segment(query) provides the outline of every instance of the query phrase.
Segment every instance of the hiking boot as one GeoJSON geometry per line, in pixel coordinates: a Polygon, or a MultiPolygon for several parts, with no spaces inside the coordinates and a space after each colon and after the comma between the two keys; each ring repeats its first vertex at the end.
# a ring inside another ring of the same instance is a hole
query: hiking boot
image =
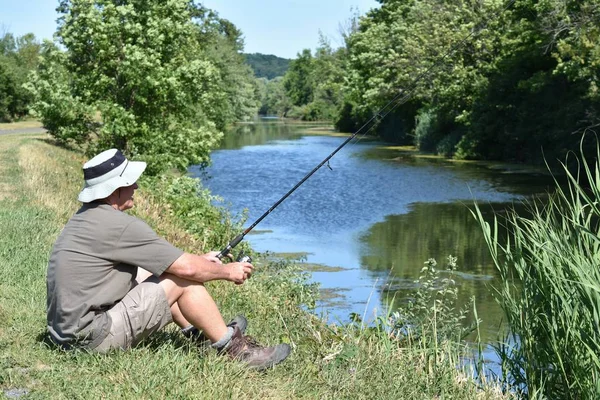
{"type": "Polygon", "coordinates": [[[291,353],[291,347],[287,344],[281,344],[270,347],[266,347],[262,346],[249,336],[244,336],[238,327],[234,327],[234,332],[230,341],[222,351],[235,360],[241,361],[250,367],[259,370],[263,370],[271,367],[283,361],[291,353]]]}
{"type": "MultiPolygon", "coordinates": [[[[195,341],[198,345],[203,346],[207,346],[211,345],[211,341],[206,337],[204,333],[197,328],[192,326],[181,330],[182,334],[188,338],[195,341]]],[[[226,325],[235,329],[236,325],[243,334],[247,326],[247,322],[246,318],[242,315],[238,315],[226,325]]]]}

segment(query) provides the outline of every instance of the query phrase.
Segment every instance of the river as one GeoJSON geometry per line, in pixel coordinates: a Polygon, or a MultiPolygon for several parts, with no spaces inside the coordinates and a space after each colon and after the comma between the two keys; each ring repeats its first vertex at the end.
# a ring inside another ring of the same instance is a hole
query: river
{"type": "MultiPolygon", "coordinates": [[[[320,283],[322,297],[316,312],[331,321],[347,322],[351,313],[357,313],[368,321],[385,312],[388,300],[395,296],[400,301],[409,297],[425,261],[434,257],[442,267],[448,254],[457,257],[460,304],[465,304],[474,295],[485,342],[496,340],[503,313],[493,299],[492,286],[500,280],[491,260],[479,226],[469,211],[477,200],[487,218],[534,195],[546,193],[551,186],[551,179],[543,174],[521,173],[488,165],[452,162],[432,157],[417,157],[381,142],[361,140],[345,147],[312,177],[257,226],[255,233],[245,236],[256,251],[303,255],[312,272],[312,279],[320,283]]],[[[248,214],[247,226],[255,220],[341,143],[346,138],[324,134],[329,130],[315,125],[288,124],[277,121],[240,125],[227,133],[220,149],[212,152],[212,165],[203,171],[197,167],[190,168],[190,174],[201,178],[205,186],[223,199],[234,214],[246,209],[248,214]]]]}

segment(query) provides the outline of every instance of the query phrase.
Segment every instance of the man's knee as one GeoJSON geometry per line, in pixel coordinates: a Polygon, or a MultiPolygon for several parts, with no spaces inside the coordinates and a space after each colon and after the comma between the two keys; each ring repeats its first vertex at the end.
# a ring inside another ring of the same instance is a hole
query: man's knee
{"type": "Polygon", "coordinates": [[[184,279],[168,273],[164,273],[160,278],[160,284],[165,291],[168,300],[170,305],[176,302],[185,292],[190,291],[206,291],[206,290],[203,284],[199,282],[196,282],[184,279]]]}

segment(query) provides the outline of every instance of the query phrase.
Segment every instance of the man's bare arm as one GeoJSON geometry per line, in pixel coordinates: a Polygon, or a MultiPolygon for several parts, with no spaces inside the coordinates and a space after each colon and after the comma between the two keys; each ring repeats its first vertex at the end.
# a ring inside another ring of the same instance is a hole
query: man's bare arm
{"type": "Polygon", "coordinates": [[[165,272],[189,280],[202,283],[214,280],[227,280],[237,284],[241,284],[251,276],[253,268],[252,264],[245,262],[238,262],[226,264],[221,264],[219,260],[211,256],[212,252],[201,256],[189,253],[184,253],[176,260],[171,265],[165,272]]]}

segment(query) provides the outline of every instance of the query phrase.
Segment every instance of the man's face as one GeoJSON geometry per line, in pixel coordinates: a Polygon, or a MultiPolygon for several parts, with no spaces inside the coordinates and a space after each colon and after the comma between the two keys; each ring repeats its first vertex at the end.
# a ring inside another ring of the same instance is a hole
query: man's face
{"type": "Polygon", "coordinates": [[[117,190],[117,206],[120,211],[124,211],[130,209],[134,206],[134,202],[133,198],[134,192],[138,187],[137,183],[134,183],[133,185],[125,187],[121,187],[121,188],[117,190]]]}

